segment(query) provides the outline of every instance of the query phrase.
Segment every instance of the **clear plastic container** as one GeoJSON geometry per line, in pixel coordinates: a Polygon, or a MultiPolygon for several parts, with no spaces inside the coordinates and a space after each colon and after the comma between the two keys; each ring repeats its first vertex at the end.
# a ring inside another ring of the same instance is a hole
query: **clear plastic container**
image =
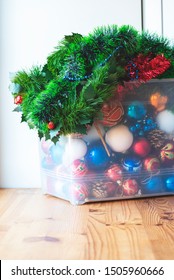
{"type": "Polygon", "coordinates": [[[106,201],[167,195],[174,195],[174,112],[174,79],[164,79],[162,80],[152,80],[146,83],[140,84],[136,82],[128,83],[119,89],[115,96],[102,107],[104,115],[103,120],[97,120],[93,125],[88,127],[86,135],[75,134],[66,136],[61,136],[59,141],[56,145],[49,140],[41,139],[41,169],[44,193],[49,194],[67,200],[76,205],[97,201],[106,201]],[[124,96],[122,102],[118,101],[118,96],[120,90],[124,96]]]}

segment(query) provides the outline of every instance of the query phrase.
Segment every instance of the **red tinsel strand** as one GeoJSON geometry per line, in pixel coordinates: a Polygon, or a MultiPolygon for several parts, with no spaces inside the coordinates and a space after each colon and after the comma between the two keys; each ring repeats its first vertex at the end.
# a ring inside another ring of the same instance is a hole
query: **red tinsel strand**
{"type": "Polygon", "coordinates": [[[169,68],[171,64],[170,61],[165,58],[164,55],[157,55],[156,57],[152,58],[150,53],[148,56],[144,56],[141,54],[140,54],[129,62],[127,66],[125,68],[128,73],[130,80],[136,80],[134,79],[142,80],[145,82],[153,78],[154,78],[163,73],[169,68]]]}
{"type": "Polygon", "coordinates": [[[118,95],[118,99],[121,100],[123,99],[125,94],[130,91],[131,91],[135,88],[139,87],[142,83],[147,82],[147,81],[157,77],[158,76],[163,73],[169,68],[171,64],[169,60],[165,58],[163,54],[155,56],[153,59],[152,54],[145,56],[141,54],[138,55],[138,56],[134,58],[129,62],[125,68],[128,73],[129,78],[131,82],[125,82],[123,86],[122,85],[118,85],[116,94],[118,95]]]}

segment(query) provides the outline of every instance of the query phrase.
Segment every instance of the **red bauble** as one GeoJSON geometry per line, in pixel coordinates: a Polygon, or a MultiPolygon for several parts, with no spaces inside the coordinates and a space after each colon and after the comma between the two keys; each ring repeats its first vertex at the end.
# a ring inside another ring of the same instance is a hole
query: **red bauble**
{"type": "Polygon", "coordinates": [[[14,102],[17,106],[18,105],[22,103],[23,99],[24,98],[20,95],[19,95],[15,97],[14,102]]]}
{"type": "Polygon", "coordinates": [[[81,160],[77,159],[78,160],[73,161],[72,166],[71,164],[70,168],[72,172],[72,175],[75,177],[81,177],[85,175],[86,173],[87,175],[88,169],[85,163],[81,160]]]}
{"type": "Polygon", "coordinates": [[[84,202],[87,197],[88,197],[89,193],[87,184],[86,184],[82,182],[75,182],[71,185],[70,196],[71,202],[77,204],[80,202],[80,203],[84,202]]]}
{"type": "Polygon", "coordinates": [[[168,141],[170,142],[166,142],[165,146],[161,149],[160,153],[160,157],[162,164],[168,167],[173,166],[174,164],[174,142],[172,141],[168,141]]]}
{"type": "Polygon", "coordinates": [[[150,156],[148,157],[144,160],[143,165],[145,170],[151,172],[159,170],[160,166],[160,162],[157,157],[153,156],[150,156]]]}
{"type": "Polygon", "coordinates": [[[47,129],[53,130],[55,128],[55,124],[54,123],[50,121],[47,126],[49,128],[47,129]]]}
{"type": "Polygon", "coordinates": [[[108,101],[108,102],[103,104],[103,106],[101,110],[103,114],[103,119],[100,121],[99,122],[103,124],[105,126],[113,126],[120,122],[124,114],[124,111],[122,105],[119,101],[114,98],[113,98],[108,101]]]}
{"type": "Polygon", "coordinates": [[[122,168],[117,164],[113,164],[113,166],[112,164],[106,172],[106,176],[110,178],[111,180],[115,182],[120,181],[122,181],[123,177],[123,175],[122,168]]]}
{"type": "Polygon", "coordinates": [[[122,186],[123,188],[123,194],[127,196],[129,196],[137,194],[139,189],[137,181],[134,179],[128,179],[124,181],[122,186]]]}
{"type": "Polygon", "coordinates": [[[135,154],[141,157],[145,157],[150,153],[151,147],[150,143],[147,139],[143,138],[140,139],[134,142],[133,146],[132,148],[135,154]]]}

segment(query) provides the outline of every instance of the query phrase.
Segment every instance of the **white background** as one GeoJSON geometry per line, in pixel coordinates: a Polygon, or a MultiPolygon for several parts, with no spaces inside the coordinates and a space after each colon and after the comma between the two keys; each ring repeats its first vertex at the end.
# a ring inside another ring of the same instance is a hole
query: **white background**
{"type": "MultiPolygon", "coordinates": [[[[38,139],[36,131],[31,131],[25,123],[20,124],[20,114],[11,112],[14,108],[13,99],[8,89],[9,81],[9,72],[13,72],[24,69],[28,69],[33,65],[44,63],[46,58],[61,39],[66,35],[76,32],[84,35],[92,31],[95,27],[103,25],[114,24],[120,25],[129,24],[141,31],[142,21],[141,0],[63,0],[1,0],[0,5],[1,21],[0,25],[1,31],[0,36],[1,48],[0,53],[1,57],[0,64],[1,69],[0,80],[0,187],[10,188],[13,187],[41,187],[40,174],[40,168],[38,146],[38,139]]],[[[144,0],[144,28],[162,35],[162,31],[167,36],[172,38],[173,34],[172,26],[173,26],[173,0],[144,0]]]]}

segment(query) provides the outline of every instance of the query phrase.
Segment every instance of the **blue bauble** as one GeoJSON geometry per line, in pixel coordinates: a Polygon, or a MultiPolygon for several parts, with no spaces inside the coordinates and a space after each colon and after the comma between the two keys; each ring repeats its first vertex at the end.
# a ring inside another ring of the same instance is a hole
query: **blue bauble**
{"type": "Polygon", "coordinates": [[[132,101],[128,107],[127,113],[128,117],[138,120],[142,119],[146,114],[146,110],[147,111],[145,107],[142,102],[137,101],[133,101],[133,103],[132,101]]]}
{"type": "Polygon", "coordinates": [[[89,169],[94,170],[101,170],[105,169],[108,165],[110,160],[110,158],[107,154],[105,149],[101,141],[95,141],[97,142],[93,142],[93,144],[89,145],[88,148],[87,153],[85,157],[85,162],[89,169]]]}
{"type": "Polygon", "coordinates": [[[62,146],[60,146],[58,142],[56,144],[51,146],[50,150],[50,154],[54,163],[59,164],[62,162],[62,156],[64,151],[63,150],[62,146]]]}
{"type": "Polygon", "coordinates": [[[142,183],[142,194],[156,194],[156,196],[159,192],[159,194],[164,191],[164,184],[162,178],[158,176],[155,176],[150,178],[145,182],[144,183],[143,185],[142,183]]]}
{"type": "Polygon", "coordinates": [[[165,191],[170,192],[174,192],[174,175],[170,175],[164,178],[164,183],[165,191]]]}
{"type": "Polygon", "coordinates": [[[142,167],[142,163],[139,157],[138,157],[134,155],[129,155],[125,156],[125,157],[122,164],[123,164],[123,168],[128,171],[131,172],[136,172],[140,171],[142,167]]]}

